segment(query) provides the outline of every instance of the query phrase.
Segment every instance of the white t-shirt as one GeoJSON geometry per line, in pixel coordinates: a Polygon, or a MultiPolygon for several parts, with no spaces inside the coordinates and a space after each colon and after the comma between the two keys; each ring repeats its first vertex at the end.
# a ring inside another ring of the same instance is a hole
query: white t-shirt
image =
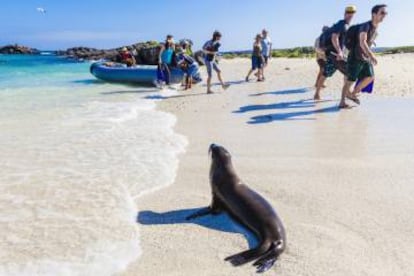
{"type": "Polygon", "coordinates": [[[272,43],[270,38],[268,35],[266,38],[262,39],[261,43],[262,45],[262,52],[263,56],[268,57],[270,56],[271,47],[272,43]]]}

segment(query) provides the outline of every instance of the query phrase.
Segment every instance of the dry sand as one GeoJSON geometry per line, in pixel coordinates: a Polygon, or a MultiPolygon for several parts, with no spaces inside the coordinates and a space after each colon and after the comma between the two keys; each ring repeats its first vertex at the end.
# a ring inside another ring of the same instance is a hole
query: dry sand
{"type": "Polygon", "coordinates": [[[328,88],[322,94],[326,101],[315,103],[312,98],[317,66],[313,59],[274,59],[266,71],[267,82],[261,83],[243,81],[251,62],[247,58],[221,62],[224,78],[233,84],[223,93],[218,86],[214,87],[219,93],[212,95],[205,95],[205,86],[198,86],[190,92],[180,92],[175,96],[166,96],[160,103],[160,109],[178,115],[176,131],[188,137],[189,143],[186,153],[181,156],[178,174],[174,184],[163,190],[144,196],[138,200],[138,217],[143,253],[138,261],[130,265],[122,275],[254,275],[255,271],[251,264],[236,268],[223,260],[227,256],[244,250],[257,243],[252,235],[225,215],[204,217],[188,223],[183,219],[194,210],[208,205],[210,201],[208,145],[213,142],[225,146],[232,154],[236,170],[248,185],[269,200],[281,217],[287,230],[288,248],[268,274],[273,275],[414,275],[414,129],[414,84],[413,71],[414,55],[395,55],[380,58],[376,69],[377,77],[375,94],[361,96],[362,106],[338,112],[337,105],[342,79],[339,73],[327,81],[328,88]]]}

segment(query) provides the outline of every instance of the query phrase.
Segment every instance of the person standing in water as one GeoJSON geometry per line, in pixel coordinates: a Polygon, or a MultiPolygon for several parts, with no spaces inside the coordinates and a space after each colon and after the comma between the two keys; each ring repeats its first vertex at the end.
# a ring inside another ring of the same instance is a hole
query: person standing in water
{"type": "Polygon", "coordinates": [[[228,88],[229,84],[224,83],[221,75],[221,71],[216,61],[216,55],[218,52],[221,45],[220,40],[222,36],[220,32],[216,31],[213,34],[213,35],[212,39],[206,42],[203,47],[203,51],[205,55],[204,61],[207,69],[207,75],[208,73],[207,82],[207,94],[215,93],[211,90],[212,69],[213,70],[217,73],[217,76],[224,90],[228,88]]]}
{"type": "Polygon", "coordinates": [[[347,72],[348,78],[343,87],[341,100],[339,106],[341,108],[349,108],[344,99],[347,98],[355,101],[356,97],[360,93],[362,89],[369,85],[374,79],[374,70],[373,65],[377,65],[377,60],[375,55],[371,49],[380,23],[382,23],[387,14],[386,8],[387,6],[382,4],[374,6],[371,11],[371,20],[362,24],[355,26],[356,30],[353,43],[351,42],[350,52],[348,57],[347,72]],[[352,93],[350,93],[350,89],[358,79],[360,82],[356,85],[355,85],[352,93]]]}
{"type": "Polygon", "coordinates": [[[252,66],[247,75],[245,79],[247,83],[249,80],[249,78],[252,72],[257,69],[257,81],[263,81],[264,79],[263,73],[263,69],[265,61],[263,54],[262,43],[262,36],[258,33],[255,38],[255,41],[253,45],[252,60],[252,66]]]}

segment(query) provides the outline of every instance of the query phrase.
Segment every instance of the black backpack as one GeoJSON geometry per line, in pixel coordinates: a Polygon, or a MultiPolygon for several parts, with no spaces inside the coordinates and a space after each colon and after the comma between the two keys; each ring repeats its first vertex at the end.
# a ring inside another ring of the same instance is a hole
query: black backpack
{"type": "Polygon", "coordinates": [[[345,47],[349,50],[353,50],[357,44],[359,40],[358,36],[359,34],[360,24],[358,24],[350,27],[347,31],[345,39],[345,47]]]}
{"type": "Polygon", "coordinates": [[[319,48],[323,49],[327,49],[332,43],[331,40],[331,36],[330,27],[329,29],[322,33],[319,37],[319,48]]]}

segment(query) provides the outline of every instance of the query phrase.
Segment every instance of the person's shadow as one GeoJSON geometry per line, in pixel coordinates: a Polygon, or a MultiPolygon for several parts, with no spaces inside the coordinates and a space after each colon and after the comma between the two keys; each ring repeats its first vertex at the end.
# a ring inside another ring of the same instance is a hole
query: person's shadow
{"type": "Polygon", "coordinates": [[[257,246],[258,242],[257,238],[253,233],[230,217],[226,212],[218,215],[208,215],[190,220],[186,220],[186,217],[193,214],[201,208],[193,208],[191,209],[186,209],[170,211],[162,213],[159,213],[148,210],[140,211],[137,216],[137,223],[144,225],[157,225],[180,224],[194,224],[217,231],[242,234],[246,239],[250,248],[257,246]]]}
{"type": "Polygon", "coordinates": [[[271,104],[255,105],[249,105],[240,107],[239,110],[233,111],[233,113],[243,113],[252,111],[256,111],[274,109],[286,109],[303,108],[307,108],[314,107],[316,106],[315,102],[311,99],[305,99],[301,100],[288,102],[283,102],[271,104]]]}
{"type": "Polygon", "coordinates": [[[339,112],[339,108],[336,106],[329,106],[331,107],[327,107],[314,110],[309,110],[292,112],[284,113],[278,113],[270,114],[255,116],[250,118],[250,121],[246,122],[249,124],[258,124],[269,123],[275,121],[301,120],[307,120],[311,121],[316,119],[308,116],[316,114],[327,113],[334,113],[339,112]]]}

